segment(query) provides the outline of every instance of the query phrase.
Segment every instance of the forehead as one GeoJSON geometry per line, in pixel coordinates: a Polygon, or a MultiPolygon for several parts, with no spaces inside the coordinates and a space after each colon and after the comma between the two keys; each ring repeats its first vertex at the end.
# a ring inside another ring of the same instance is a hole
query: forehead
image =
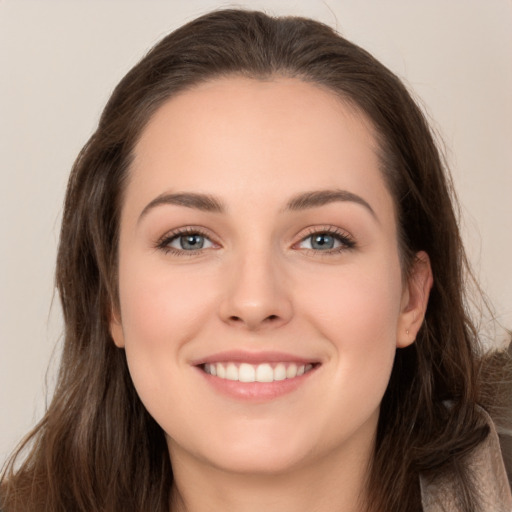
{"type": "MultiPolygon", "coordinates": [[[[186,139],[192,143],[200,141],[202,146],[209,141],[199,138],[205,134],[219,138],[224,134],[232,137],[228,127],[245,122],[244,133],[248,138],[253,136],[255,144],[264,135],[271,139],[284,141],[291,138],[303,137],[317,143],[322,138],[326,146],[333,142],[340,144],[339,131],[342,124],[351,125],[350,129],[367,144],[368,149],[377,149],[372,123],[351,103],[323,86],[294,78],[276,77],[264,80],[235,76],[211,80],[183,91],[172,97],[159,108],[146,125],[136,146],[135,156],[149,157],[145,151],[162,136],[167,138],[166,142],[181,147],[186,139]],[[337,125],[335,130],[331,129],[333,125],[337,125]]],[[[225,143],[230,144],[232,138],[225,143]]]]}
{"type": "Polygon", "coordinates": [[[143,131],[135,149],[129,187],[139,199],[145,194],[147,200],[169,190],[175,191],[190,190],[222,196],[226,192],[245,201],[272,200],[285,202],[287,197],[304,190],[342,188],[358,194],[367,194],[367,188],[374,188],[373,201],[380,202],[383,208],[389,207],[391,199],[381,174],[376,140],[371,123],[354,107],[323,87],[296,79],[276,77],[265,81],[240,77],[227,77],[204,83],[174,96],[158,109],[143,131]]]}

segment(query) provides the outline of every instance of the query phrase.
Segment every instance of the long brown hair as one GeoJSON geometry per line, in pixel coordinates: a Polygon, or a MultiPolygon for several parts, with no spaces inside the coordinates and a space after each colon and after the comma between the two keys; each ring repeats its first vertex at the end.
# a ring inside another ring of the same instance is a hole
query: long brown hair
{"type": "Polygon", "coordinates": [[[464,296],[467,263],[465,259],[452,200],[451,184],[429,128],[422,114],[399,79],[364,50],[346,40],[321,23],[301,18],[273,18],[259,12],[228,10],[210,13],[180,28],[162,40],[123,78],[106,105],[97,129],[79,155],[73,167],[67,191],[57,263],[56,280],[65,319],[65,340],[57,387],[46,414],[11,460],[3,475],[2,498],[6,511],[168,511],[173,475],[163,432],[143,407],[133,387],[123,351],[115,347],[109,333],[109,314],[118,301],[116,267],[120,209],[134,145],[152,114],[171,96],[196,84],[219,76],[242,75],[257,79],[280,75],[320,84],[354,105],[371,121],[378,136],[381,168],[396,204],[404,275],[408,272],[417,250],[429,253],[435,281],[424,323],[413,346],[397,350],[392,376],[382,404],[374,457],[369,471],[370,509],[410,511],[419,509],[418,473],[454,470],[460,475],[461,510],[472,511],[474,500],[471,482],[464,475],[463,457],[487,435],[475,409],[480,396],[477,362],[480,354],[477,333],[466,312],[464,296]],[[29,452],[17,471],[13,465],[24,449],[29,452]]]}

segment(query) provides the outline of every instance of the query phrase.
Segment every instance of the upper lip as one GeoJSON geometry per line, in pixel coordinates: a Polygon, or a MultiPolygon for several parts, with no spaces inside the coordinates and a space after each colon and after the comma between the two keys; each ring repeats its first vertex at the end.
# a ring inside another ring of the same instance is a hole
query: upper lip
{"type": "Polygon", "coordinates": [[[255,352],[236,350],[230,350],[216,353],[191,361],[191,364],[196,366],[215,363],[226,362],[234,362],[254,364],[267,363],[274,363],[285,362],[301,364],[307,364],[320,363],[319,358],[304,357],[288,353],[272,351],[263,351],[255,352]]]}

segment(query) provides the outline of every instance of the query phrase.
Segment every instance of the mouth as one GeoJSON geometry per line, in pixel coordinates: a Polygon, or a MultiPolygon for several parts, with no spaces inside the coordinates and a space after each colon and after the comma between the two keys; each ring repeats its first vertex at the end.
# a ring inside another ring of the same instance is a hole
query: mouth
{"type": "Polygon", "coordinates": [[[265,362],[257,364],[253,364],[244,362],[226,361],[224,362],[206,363],[198,366],[207,374],[224,380],[233,381],[237,381],[243,383],[270,383],[294,379],[310,372],[319,364],[317,363],[298,364],[293,362],[265,362]]]}
{"type": "Polygon", "coordinates": [[[306,358],[293,354],[271,351],[262,351],[256,352],[233,350],[210,355],[199,360],[191,361],[192,365],[203,378],[205,383],[215,392],[230,399],[246,401],[253,403],[265,403],[294,392],[299,389],[310,387],[305,383],[315,381],[314,376],[324,363],[318,359],[306,358]]]}

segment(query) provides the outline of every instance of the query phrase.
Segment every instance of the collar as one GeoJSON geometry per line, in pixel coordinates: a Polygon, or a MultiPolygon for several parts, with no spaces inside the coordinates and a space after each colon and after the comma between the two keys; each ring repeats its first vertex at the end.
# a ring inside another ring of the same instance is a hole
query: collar
{"type": "MultiPolygon", "coordinates": [[[[494,424],[487,412],[479,407],[479,411],[489,426],[490,430],[487,438],[476,447],[468,456],[467,464],[469,475],[479,495],[479,500],[475,509],[479,512],[512,512],[512,495],[501,452],[499,438],[494,424]]],[[[457,496],[457,477],[454,473],[440,479],[433,476],[420,475],[420,484],[423,512],[455,512],[459,510],[459,500],[457,496]]]]}

